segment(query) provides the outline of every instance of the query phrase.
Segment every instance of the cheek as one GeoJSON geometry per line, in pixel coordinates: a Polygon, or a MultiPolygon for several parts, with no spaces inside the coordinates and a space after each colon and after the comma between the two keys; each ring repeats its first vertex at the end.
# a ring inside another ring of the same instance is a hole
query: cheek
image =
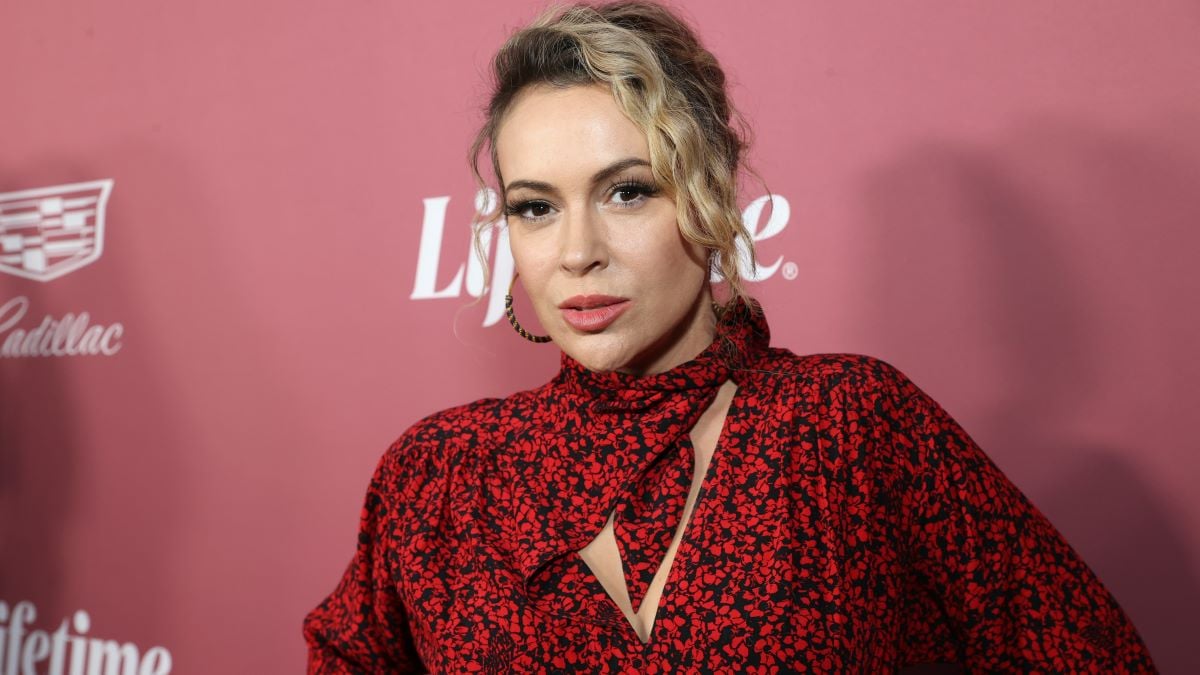
{"type": "Polygon", "coordinates": [[[555,256],[538,237],[522,236],[509,231],[509,243],[515,268],[514,272],[520,275],[519,283],[524,289],[526,294],[536,305],[540,306],[549,299],[546,295],[548,290],[548,283],[553,274],[555,263],[555,256]]]}
{"type": "Polygon", "coordinates": [[[695,271],[706,264],[707,254],[704,248],[685,239],[673,221],[670,225],[647,232],[627,249],[639,259],[639,268],[655,270],[657,276],[677,278],[678,281],[689,280],[695,271]]]}
{"type": "Polygon", "coordinates": [[[539,253],[536,240],[509,229],[509,243],[513,259],[517,269],[524,278],[535,275],[540,261],[544,260],[545,254],[539,253]]]}

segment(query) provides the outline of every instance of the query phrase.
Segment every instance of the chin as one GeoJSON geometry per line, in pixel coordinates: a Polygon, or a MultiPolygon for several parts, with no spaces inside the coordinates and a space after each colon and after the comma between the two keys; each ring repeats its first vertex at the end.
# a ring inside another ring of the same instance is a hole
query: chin
{"type": "Polygon", "coordinates": [[[609,372],[618,370],[625,365],[624,360],[613,358],[608,358],[603,355],[582,354],[580,357],[572,357],[589,370],[597,372],[609,372]]]}
{"type": "Polygon", "coordinates": [[[620,345],[608,344],[607,336],[597,335],[574,335],[562,348],[569,356],[577,361],[587,369],[598,372],[607,372],[617,370],[625,366],[628,360],[627,355],[620,345]]]}

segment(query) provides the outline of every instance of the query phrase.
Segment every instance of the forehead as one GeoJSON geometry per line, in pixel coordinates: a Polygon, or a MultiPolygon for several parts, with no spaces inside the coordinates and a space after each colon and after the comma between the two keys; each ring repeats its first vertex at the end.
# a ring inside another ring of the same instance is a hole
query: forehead
{"type": "Polygon", "coordinates": [[[497,160],[502,174],[508,182],[521,179],[543,181],[558,185],[586,180],[598,170],[617,160],[633,157],[650,160],[646,135],[620,109],[607,86],[598,84],[561,89],[543,85],[529,87],[518,95],[499,128],[496,139],[497,160]]]}

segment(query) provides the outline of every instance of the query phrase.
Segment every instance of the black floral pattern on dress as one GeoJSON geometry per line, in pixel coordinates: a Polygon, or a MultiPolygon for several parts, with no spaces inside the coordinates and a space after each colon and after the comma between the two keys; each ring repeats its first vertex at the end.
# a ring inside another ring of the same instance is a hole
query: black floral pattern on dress
{"type": "Polygon", "coordinates": [[[1146,647],[1122,608],[1061,534],[936,402],[891,364],[869,355],[840,353],[799,355],[771,346],[762,311],[740,303],[720,323],[714,344],[692,361],[648,378],[588,371],[563,353],[559,374],[539,388],[443,410],[411,426],[382,456],[366,494],[356,552],[334,591],[304,618],[310,673],[609,672],[887,673],[920,662],[960,663],[973,673],[1157,673],[1146,647]],[[600,531],[614,505],[625,520],[619,539],[630,585],[641,596],[667,548],[691,481],[693,456],[688,432],[726,378],[739,385],[666,582],[649,643],[643,642],[577,552],[600,531]]]}
{"type": "Polygon", "coordinates": [[[750,306],[742,303],[723,315],[711,346],[691,361],[664,373],[640,377],[617,372],[595,373],[562,352],[555,397],[548,402],[560,411],[548,423],[526,434],[527,451],[518,452],[514,464],[514,498],[522,502],[515,507],[532,513],[535,521],[510,532],[518,544],[517,557],[529,592],[554,594],[557,575],[549,574],[541,584],[533,577],[560,556],[573,556],[595,538],[616,506],[614,531],[634,612],[662,563],[679,523],[693,480],[695,458],[690,433],[725,381],[737,377],[738,365],[756,356],[766,345],[766,326],[755,319],[750,306]],[[549,467],[563,467],[563,480],[546,480],[549,467]]]}

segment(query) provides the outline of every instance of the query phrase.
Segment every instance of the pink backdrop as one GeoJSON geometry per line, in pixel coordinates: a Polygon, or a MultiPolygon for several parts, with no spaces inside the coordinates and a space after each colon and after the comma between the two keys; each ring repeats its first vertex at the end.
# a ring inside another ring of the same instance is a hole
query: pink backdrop
{"type": "MultiPolygon", "coordinates": [[[[438,408],[540,384],[556,372],[558,349],[521,341],[503,322],[484,327],[486,306],[452,283],[466,256],[473,187],[464,159],[484,98],[486,58],[540,3],[260,2],[43,1],[0,5],[0,217],[8,216],[9,250],[0,249],[0,344],[0,376],[0,631],[24,616],[27,631],[56,631],[136,645],[146,672],[277,673],[303,670],[302,616],[332,589],[353,551],[359,506],[376,459],[409,424],[438,408]],[[76,205],[78,236],[95,258],[48,281],[13,273],[37,267],[35,244],[12,233],[57,217],[54,204],[12,193],[103,179],[114,181],[104,209],[76,205]],[[30,356],[11,335],[87,312],[86,324],[109,330],[112,354],[30,356]],[[417,284],[418,250],[440,225],[444,239],[425,250],[433,284],[417,284]]],[[[736,2],[687,2],[687,11],[732,76],[735,97],[756,129],[755,165],[767,182],[746,192],[744,205],[772,190],[791,208],[760,214],[760,258],[778,269],[751,289],[766,307],[776,343],[800,352],[865,352],[892,362],[944,405],[1082,554],[1132,617],[1165,672],[1197,672],[1193,609],[1200,601],[1200,503],[1194,419],[1200,407],[1196,254],[1200,240],[1200,13],[1193,2],[851,3],[736,2]]]]}

